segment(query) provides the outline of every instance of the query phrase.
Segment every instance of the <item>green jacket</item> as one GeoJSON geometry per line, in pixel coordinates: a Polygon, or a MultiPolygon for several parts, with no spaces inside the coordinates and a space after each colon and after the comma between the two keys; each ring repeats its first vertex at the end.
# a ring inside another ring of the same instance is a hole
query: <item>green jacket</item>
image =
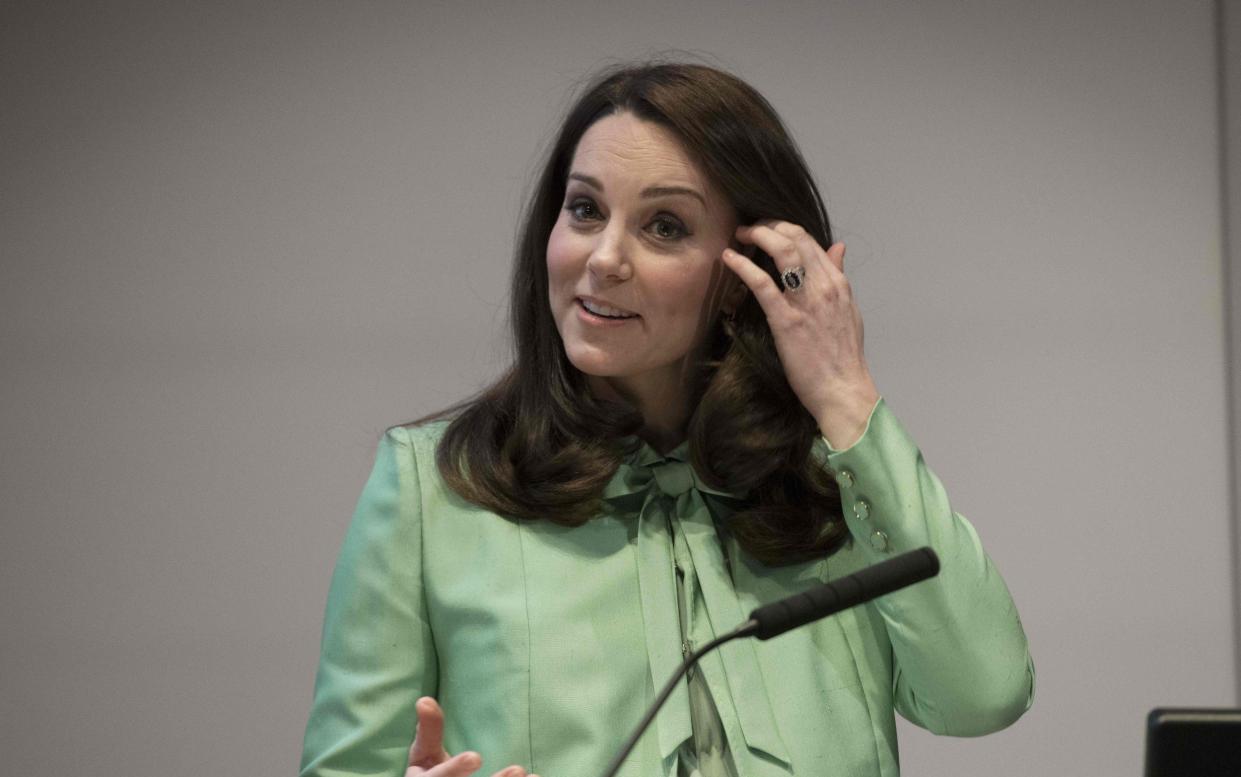
{"type": "MultiPolygon", "coordinates": [[[[621,466],[604,493],[608,511],[579,528],[513,521],[466,503],[443,485],[433,455],[446,422],[387,430],[345,538],[329,590],[313,702],[304,738],[301,776],[403,775],[416,723],[415,700],[434,695],[446,712],[445,747],[451,753],[474,749],[483,756],[482,776],[515,762],[544,777],[598,776],[682,658],[670,528],[674,521],[687,543],[714,634],[732,630],[760,605],[919,546],[931,546],[942,560],[939,576],[766,641],[737,639],[705,657],[700,667],[715,703],[740,777],[897,777],[895,712],[936,733],[975,737],[1013,723],[1032,703],[1034,670],[1013,600],[970,523],[952,511],[940,481],[927,468],[917,447],[881,398],[860,440],[841,452],[821,441],[814,455],[837,479],[852,541],[825,560],[767,569],[714,526],[735,504],[730,495],[704,487],[686,462],[686,444],[663,457],[645,444],[621,466]]],[[[670,699],[620,771],[627,777],[674,777],[677,747],[690,735],[689,697],[682,687],[670,699]]]]}

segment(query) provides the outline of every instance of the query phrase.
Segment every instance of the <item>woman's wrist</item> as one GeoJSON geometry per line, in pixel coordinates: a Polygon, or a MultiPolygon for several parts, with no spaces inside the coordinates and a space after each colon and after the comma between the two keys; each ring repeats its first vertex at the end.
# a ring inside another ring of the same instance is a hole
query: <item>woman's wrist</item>
{"type": "Polygon", "coordinates": [[[865,384],[843,392],[833,393],[833,402],[814,413],[821,434],[827,441],[833,450],[844,450],[855,444],[865,431],[871,414],[881,396],[871,382],[865,384]]]}

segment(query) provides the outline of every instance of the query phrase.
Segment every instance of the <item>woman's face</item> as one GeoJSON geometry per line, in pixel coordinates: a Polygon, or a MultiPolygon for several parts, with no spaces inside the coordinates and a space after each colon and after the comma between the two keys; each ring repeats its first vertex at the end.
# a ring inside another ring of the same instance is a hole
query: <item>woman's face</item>
{"type": "Polygon", "coordinates": [[[550,306],[570,362],[586,375],[614,379],[606,382],[623,393],[652,396],[651,392],[683,387],[685,356],[700,344],[718,312],[728,272],[720,257],[724,248],[732,244],[737,222],[732,206],[688,157],[671,131],[627,112],[598,119],[581,137],[570,166],[564,205],[548,239],[547,254],[550,306]]]}

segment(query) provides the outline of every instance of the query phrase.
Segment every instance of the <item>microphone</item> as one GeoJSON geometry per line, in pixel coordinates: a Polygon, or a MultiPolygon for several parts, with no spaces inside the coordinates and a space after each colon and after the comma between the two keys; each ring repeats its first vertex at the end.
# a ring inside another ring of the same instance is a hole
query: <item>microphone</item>
{"type": "Polygon", "coordinates": [[[766,640],[795,628],[937,575],[940,569],[939,559],[930,547],[922,547],[896,556],[847,576],[755,609],[750,614],[749,619],[734,630],[711,641],[688,656],[663,688],[652,706],[604,773],[604,777],[614,777],[625,759],[690,667],[708,652],[735,638],[752,636],[766,640]]]}
{"type": "Polygon", "coordinates": [[[761,640],[766,640],[802,625],[851,607],[936,575],[939,570],[938,556],[928,547],[922,547],[865,568],[853,574],[752,610],[750,621],[738,636],[754,636],[761,640]]]}

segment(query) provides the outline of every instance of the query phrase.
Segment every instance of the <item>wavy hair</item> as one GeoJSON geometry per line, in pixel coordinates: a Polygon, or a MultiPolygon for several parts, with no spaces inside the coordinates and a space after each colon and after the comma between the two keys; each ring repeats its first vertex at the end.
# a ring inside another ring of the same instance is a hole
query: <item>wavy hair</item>
{"type": "MultiPolygon", "coordinates": [[[[570,363],[549,306],[546,248],[565,195],[567,174],[579,139],[596,120],[625,111],[671,130],[736,211],[740,224],[771,217],[802,225],[824,247],[833,243],[827,213],[804,159],[771,104],[752,87],[729,73],[699,64],[650,62],[612,66],[594,76],[566,114],[524,213],[512,270],[509,307],[514,355],[512,366],[493,384],[467,400],[406,425],[451,417],[436,451],[437,466],[447,485],[464,500],[517,520],[546,520],[575,527],[602,513],[601,493],[623,459],[635,451],[644,419],[636,409],[592,395],[585,376],[570,363]]],[[[691,412],[687,427],[691,464],[708,485],[744,496],[726,526],[748,554],[768,565],[784,565],[830,555],[848,539],[836,484],[811,454],[818,426],[787,383],[764,312],[752,294],[747,294],[732,317],[714,320],[690,370],[691,412]]],[[[753,259],[775,279],[775,263],[757,247],[753,259]]]]}

